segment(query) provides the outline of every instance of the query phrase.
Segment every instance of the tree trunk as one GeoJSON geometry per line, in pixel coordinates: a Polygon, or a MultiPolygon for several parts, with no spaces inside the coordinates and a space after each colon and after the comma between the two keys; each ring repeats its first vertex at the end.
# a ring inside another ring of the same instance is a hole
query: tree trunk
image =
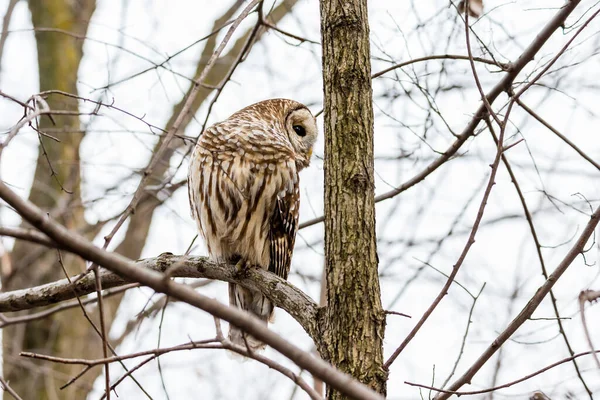
{"type": "MultiPolygon", "coordinates": [[[[23,398],[40,400],[57,398],[58,388],[81,368],[64,365],[50,367],[46,364],[22,360],[18,355],[21,350],[28,350],[51,354],[70,356],[77,354],[83,357],[93,358],[101,355],[100,339],[91,330],[80,309],[74,309],[40,321],[8,327],[3,332],[4,373],[12,388],[23,398]]],[[[41,117],[39,128],[43,131],[47,128],[53,128],[53,134],[60,142],[42,138],[33,184],[29,198],[36,204],[52,213],[64,224],[71,229],[81,229],[85,224],[80,198],[80,181],[79,148],[82,138],[79,116],[55,115],[53,119],[57,126],[47,117],[41,117]]],[[[56,89],[77,94],[77,74],[82,56],[83,41],[65,33],[36,31],[39,70],[40,90],[56,89]]],[[[21,241],[17,241],[11,254],[13,269],[2,273],[3,290],[12,290],[39,284],[65,277],[55,252],[48,252],[35,245],[21,241]]],[[[85,36],[89,21],[95,9],[95,0],[83,0],[75,2],[67,0],[30,0],[29,4],[34,28],[59,28],[77,35],[85,36]]],[[[72,387],[58,395],[62,399],[84,399],[93,384],[94,374],[90,374],[72,387]]],[[[51,109],[77,111],[79,106],[75,100],[53,96],[47,100],[51,109]]],[[[63,258],[64,266],[70,275],[83,271],[86,266],[80,258],[65,254],[63,258]]]]}
{"type": "MultiPolygon", "coordinates": [[[[385,395],[387,375],[383,368],[383,342],[385,323],[385,315],[381,305],[375,226],[373,141],[373,120],[369,31],[366,0],[331,1],[321,0],[321,31],[323,55],[325,155],[325,245],[327,272],[327,306],[325,314],[325,354],[333,365],[385,395]]],[[[328,388],[326,397],[331,400],[346,398],[328,388]]]]}
{"type": "MultiPolygon", "coordinates": [[[[102,368],[96,368],[86,374],[66,390],[58,389],[80,371],[80,367],[61,364],[51,365],[23,359],[17,354],[24,350],[59,356],[93,359],[102,357],[101,340],[80,309],[76,308],[56,314],[44,320],[7,327],[3,333],[3,359],[4,377],[9,380],[12,388],[25,399],[84,399],[92,388],[93,381],[102,373],[102,368]]],[[[55,218],[71,229],[89,232],[88,236],[91,240],[98,231],[98,226],[91,229],[84,219],[84,209],[81,205],[80,182],[79,148],[84,135],[80,133],[80,121],[78,116],[54,116],[55,126],[47,116],[40,119],[40,129],[52,128],[52,135],[60,139],[60,143],[42,137],[46,156],[41,146],[29,200],[51,213],[55,218]],[[49,161],[56,173],[56,178],[51,172],[49,161]]],[[[55,28],[65,32],[36,31],[40,91],[55,89],[76,94],[79,64],[83,55],[82,48],[89,22],[95,9],[95,0],[28,0],[34,28],[55,28]]],[[[10,271],[5,265],[1,267],[2,290],[6,291],[33,286],[64,278],[57,253],[25,241],[16,241],[10,256],[10,271]]],[[[125,237],[114,251],[133,259],[139,258],[146,241],[155,210],[161,203],[155,196],[149,194],[142,197],[129,221],[125,237]]],[[[250,31],[247,31],[211,70],[205,81],[216,85],[227,76],[245,45],[250,31]]],[[[148,182],[148,186],[162,183],[168,172],[171,157],[182,143],[174,140],[148,182]]],[[[48,100],[51,109],[78,111],[78,101],[60,96],[51,96],[48,100]]],[[[103,301],[106,326],[110,328],[122,296],[114,296],[103,301]]],[[[269,13],[269,20],[276,24],[291,11],[297,0],[286,0],[269,13]]],[[[80,272],[86,267],[81,259],[63,253],[64,265],[70,276],[80,272]]],[[[215,35],[208,39],[198,66],[198,75],[219,41],[215,35]]],[[[219,28],[232,17],[244,2],[236,0],[221,18],[215,20],[214,29],[219,28]]],[[[182,131],[200,106],[213,91],[208,89],[197,96],[193,109],[182,125],[182,131]]],[[[185,98],[174,109],[173,116],[167,126],[176,118],[185,98]]],[[[99,326],[97,312],[87,312],[95,323],[99,326]]],[[[265,31],[260,31],[254,42],[259,41],[265,31]]],[[[155,146],[159,148],[162,143],[162,137],[155,146]]]]}

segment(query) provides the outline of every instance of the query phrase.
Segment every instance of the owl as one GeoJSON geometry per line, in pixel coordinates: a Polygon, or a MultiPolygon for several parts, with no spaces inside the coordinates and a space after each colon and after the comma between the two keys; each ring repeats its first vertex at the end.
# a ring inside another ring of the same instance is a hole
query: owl
{"type": "MultiPolygon", "coordinates": [[[[271,99],[251,105],[233,114],[229,118],[206,129],[199,138],[192,155],[188,178],[188,191],[192,216],[195,220],[213,261],[235,264],[240,268],[263,268],[287,280],[298,226],[299,204],[299,172],[309,165],[313,147],[317,137],[316,120],[306,106],[293,100],[283,99],[271,99]]],[[[274,305],[259,292],[229,283],[229,301],[231,305],[253,314],[266,324],[271,320],[274,312],[274,305]]],[[[230,325],[229,338],[235,344],[249,347],[253,351],[263,349],[266,344],[230,325]]]]}

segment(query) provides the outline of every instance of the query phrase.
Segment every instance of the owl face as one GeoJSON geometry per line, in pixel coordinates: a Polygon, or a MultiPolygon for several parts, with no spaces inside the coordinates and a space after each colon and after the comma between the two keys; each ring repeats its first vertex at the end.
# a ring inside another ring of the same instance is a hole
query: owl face
{"type": "Polygon", "coordinates": [[[318,133],[315,118],[306,107],[302,106],[292,110],[287,115],[284,124],[287,136],[296,154],[296,160],[301,168],[307,167],[309,165],[314,145],[316,141],[318,133]]]}
{"type": "MultiPolygon", "coordinates": [[[[284,146],[277,149],[278,153],[284,150],[288,155],[291,151],[299,171],[309,165],[313,147],[318,135],[316,120],[306,106],[293,100],[285,99],[270,99],[253,104],[235,113],[222,123],[215,126],[223,124],[229,126],[224,130],[237,131],[245,134],[256,135],[246,144],[255,152],[258,147],[279,144],[284,146]],[[239,127],[244,127],[243,131],[239,131],[239,127]],[[256,136],[257,131],[263,134],[256,136]]],[[[244,140],[239,143],[248,141],[244,140]]]]}

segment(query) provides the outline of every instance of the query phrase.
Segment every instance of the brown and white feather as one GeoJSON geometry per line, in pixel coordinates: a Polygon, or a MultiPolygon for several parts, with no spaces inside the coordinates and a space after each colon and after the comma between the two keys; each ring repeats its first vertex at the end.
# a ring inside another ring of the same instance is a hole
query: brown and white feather
{"type": "MultiPolygon", "coordinates": [[[[217,261],[233,263],[241,260],[244,264],[265,269],[287,280],[298,225],[299,203],[299,171],[307,166],[316,136],[316,125],[312,116],[304,106],[292,100],[274,99],[258,103],[237,112],[227,119],[206,129],[200,137],[192,155],[189,172],[188,187],[191,211],[211,257],[217,261]],[[290,138],[291,124],[288,120],[291,114],[293,118],[308,118],[312,137],[300,141],[290,138]]],[[[251,312],[267,323],[273,315],[273,304],[260,293],[230,283],[229,288],[230,304],[251,312]]],[[[252,350],[262,349],[265,345],[250,336],[245,336],[236,327],[231,327],[229,335],[232,341],[242,345],[249,344],[252,350]]]]}

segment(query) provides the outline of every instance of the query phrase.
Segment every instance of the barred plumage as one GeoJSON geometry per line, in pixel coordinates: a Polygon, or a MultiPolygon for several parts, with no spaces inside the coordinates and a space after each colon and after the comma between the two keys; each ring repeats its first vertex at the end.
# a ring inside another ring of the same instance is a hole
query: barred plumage
{"type": "MultiPolygon", "coordinates": [[[[191,211],[212,258],[221,262],[236,263],[266,269],[287,280],[298,223],[299,203],[299,171],[308,166],[313,146],[317,137],[316,121],[308,109],[300,103],[285,99],[273,99],[254,104],[237,112],[224,121],[214,125],[204,131],[195,148],[191,160],[188,181],[188,189],[191,211]]],[[[273,304],[260,293],[229,283],[229,303],[254,314],[267,323],[273,315],[273,304]]],[[[264,348],[264,344],[249,335],[245,336],[240,330],[232,326],[229,333],[230,340],[243,346],[247,343],[253,351],[264,348]]]]}

